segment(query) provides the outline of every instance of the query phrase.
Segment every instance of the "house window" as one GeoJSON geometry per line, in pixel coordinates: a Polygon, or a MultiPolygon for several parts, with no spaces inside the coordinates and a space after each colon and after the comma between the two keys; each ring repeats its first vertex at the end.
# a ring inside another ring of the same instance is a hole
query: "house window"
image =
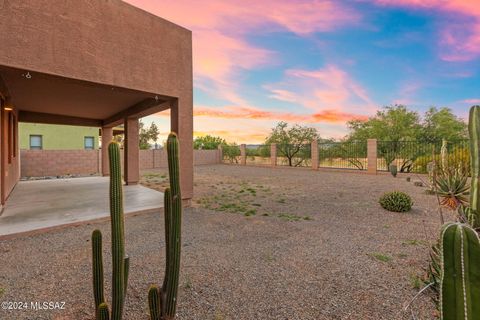
{"type": "Polygon", "coordinates": [[[95,148],[94,137],[85,137],[84,140],[84,148],[88,150],[93,150],[95,148]]]}
{"type": "Polygon", "coordinates": [[[43,148],[43,140],[41,135],[30,135],[30,149],[33,150],[42,150],[43,148]]]}

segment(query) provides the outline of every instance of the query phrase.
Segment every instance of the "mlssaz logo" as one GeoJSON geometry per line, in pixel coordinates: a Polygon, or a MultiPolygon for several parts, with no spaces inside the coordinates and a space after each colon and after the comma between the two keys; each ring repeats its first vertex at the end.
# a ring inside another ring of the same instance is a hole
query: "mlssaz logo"
{"type": "Polygon", "coordinates": [[[31,309],[36,310],[65,310],[65,302],[55,302],[49,301],[51,302],[31,302],[31,309]]]}

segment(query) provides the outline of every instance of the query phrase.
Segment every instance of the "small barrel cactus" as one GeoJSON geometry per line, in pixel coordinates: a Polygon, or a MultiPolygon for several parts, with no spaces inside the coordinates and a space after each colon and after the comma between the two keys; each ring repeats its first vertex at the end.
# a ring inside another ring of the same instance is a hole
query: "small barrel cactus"
{"type": "Polygon", "coordinates": [[[390,164],[389,166],[389,170],[393,177],[396,177],[398,173],[398,170],[397,165],[393,164],[390,164]]]}
{"type": "Polygon", "coordinates": [[[458,223],[448,223],[443,227],[441,235],[441,265],[440,302],[440,311],[442,320],[480,320],[480,240],[476,231],[467,225],[458,223]]]}
{"type": "Polygon", "coordinates": [[[411,210],[413,203],[412,198],[407,194],[402,192],[396,191],[392,191],[394,192],[389,192],[384,194],[379,200],[380,205],[385,209],[389,211],[396,212],[407,212],[411,210]]]}

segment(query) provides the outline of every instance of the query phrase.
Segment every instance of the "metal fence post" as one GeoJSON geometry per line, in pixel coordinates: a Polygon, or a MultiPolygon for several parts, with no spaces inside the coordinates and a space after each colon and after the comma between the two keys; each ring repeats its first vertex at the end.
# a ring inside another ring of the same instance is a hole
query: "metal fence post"
{"type": "Polygon", "coordinates": [[[377,174],[377,139],[368,139],[367,142],[367,161],[368,171],[367,169],[368,174],[377,174]]]}
{"type": "Polygon", "coordinates": [[[313,170],[318,170],[319,164],[319,159],[318,144],[318,140],[313,140],[311,143],[311,166],[313,170]]]}
{"type": "Polygon", "coordinates": [[[240,147],[241,164],[242,165],[246,165],[246,144],[241,144],[240,147]]]}

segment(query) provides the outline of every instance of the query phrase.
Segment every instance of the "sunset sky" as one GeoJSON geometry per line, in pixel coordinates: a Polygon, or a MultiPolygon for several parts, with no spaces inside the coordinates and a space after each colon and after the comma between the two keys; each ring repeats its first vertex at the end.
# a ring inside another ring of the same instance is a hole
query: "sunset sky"
{"type": "MultiPolygon", "coordinates": [[[[127,0],[131,4],[192,30],[193,35],[194,89],[194,128],[196,136],[206,134],[219,135],[231,142],[246,143],[261,143],[272,127],[279,121],[315,126],[324,138],[339,138],[348,133],[344,122],[356,118],[364,119],[373,114],[382,106],[400,102],[422,113],[430,106],[451,107],[458,116],[465,117],[469,106],[480,103],[480,0],[353,0],[349,1],[297,0],[205,0],[199,1],[177,0],[127,0]]],[[[166,116],[149,116],[144,122],[156,121],[163,134],[170,130],[166,116]]]]}

